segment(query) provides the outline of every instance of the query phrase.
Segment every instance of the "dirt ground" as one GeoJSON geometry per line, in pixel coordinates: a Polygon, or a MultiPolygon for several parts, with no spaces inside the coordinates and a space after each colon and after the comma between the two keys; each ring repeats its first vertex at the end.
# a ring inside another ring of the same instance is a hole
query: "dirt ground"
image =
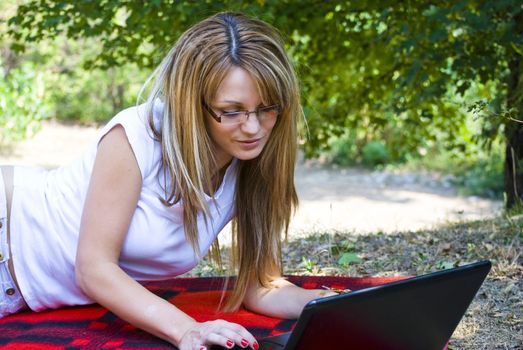
{"type": "MultiPolygon", "coordinates": [[[[389,233],[399,231],[434,228],[438,225],[456,221],[464,221],[492,217],[500,210],[502,203],[473,197],[460,197],[443,179],[431,174],[395,174],[358,169],[338,169],[324,166],[315,162],[301,160],[298,164],[296,175],[296,185],[300,200],[300,206],[290,228],[291,236],[301,235],[313,232],[340,230],[361,234],[376,232],[389,233]]],[[[67,164],[79,156],[96,138],[100,128],[64,124],[51,121],[43,124],[42,130],[29,140],[16,144],[12,149],[5,149],[0,152],[0,164],[35,165],[51,168],[67,164]]]]}

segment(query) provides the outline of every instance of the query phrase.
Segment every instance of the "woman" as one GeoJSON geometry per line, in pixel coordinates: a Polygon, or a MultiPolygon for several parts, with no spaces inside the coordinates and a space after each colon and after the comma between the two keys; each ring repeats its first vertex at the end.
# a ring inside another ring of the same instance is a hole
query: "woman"
{"type": "Polygon", "coordinates": [[[293,207],[298,203],[293,182],[297,135],[297,119],[300,114],[298,85],[295,74],[276,31],[265,23],[239,14],[220,13],[201,22],[184,33],[156,71],[157,78],[147,103],[123,111],[114,117],[102,131],[99,139],[83,157],[69,166],[49,171],[34,168],[2,167],[6,197],[0,197],[2,248],[1,280],[4,289],[0,307],[1,316],[27,308],[37,311],[68,305],[100,303],[123,319],[183,349],[205,349],[214,344],[230,348],[236,345],[258,349],[256,339],[242,326],[221,320],[200,323],[171,304],[148,291],[138,282],[172,278],[189,270],[208,252],[217,253],[216,235],[229,221],[233,220],[233,251],[238,271],[237,282],[225,308],[232,311],[242,304],[251,310],[275,317],[296,318],[307,301],[327,294],[323,291],[298,288],[280,277],[279,249],[281,232],[287,229],[293,207]]]}

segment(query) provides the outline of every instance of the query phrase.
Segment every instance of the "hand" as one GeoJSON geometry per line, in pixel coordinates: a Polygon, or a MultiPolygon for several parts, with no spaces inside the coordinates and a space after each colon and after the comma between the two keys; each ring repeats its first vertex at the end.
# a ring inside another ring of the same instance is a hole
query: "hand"
{"type": "Polygon", "coordinates": [[[216,320],[204,322],[195,322],[194,325],[187,330],[182,337],[178,346],[180,350],[206,350],[212,345],[219,345],[229,349],[234,347],[235,344],[243,348],[249,348],[256,350],[258,349],[258,344],[253,336],[245,328],[240,325],[222,320],[216,320]]]}
{"type": "MultiPolygon", "coordinates": [[[[322,285],[321,288],[329,292],[329,295],[327,296],[336,295],[349,293],[353,290],[348,289],[344,289],[334,288],[324,285],[322,285]]],[[[323,295],[326,296],[328,295],[323,295]]]]}
{"type": "Polygon", "coordinates": [[[317,290],[318,292],[318,297],[321,298],[333,296],[339,295],[339,293],[333,291],[327,290],[317,290]]]}

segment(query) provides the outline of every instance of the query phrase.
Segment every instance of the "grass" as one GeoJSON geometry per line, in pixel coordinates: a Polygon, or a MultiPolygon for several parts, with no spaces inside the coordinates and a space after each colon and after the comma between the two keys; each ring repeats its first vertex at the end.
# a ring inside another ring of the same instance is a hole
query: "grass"
{"type": "Polygon", "coordinates": [[[438,229],[413,232],[399,232],[395,234],[376,234],[359,236],[344,232],[311,234],[307,239],[290,241],[284,251],[286,274],[312,274],[366,276],[415,275],[485,259],[491,260],[493,264],[492,270],[477,296],[453,336],[450,343],[453,349],[518,349],[523,342],[523,286],[522,247],[523,215],[476,222],[452,224],[438,229]],[[357,255],[362,261],[343,265],[339,263],[340,258],[347,252],[357,255]],[[309,261],[308,267],[301,261],[305,255],[309,261]]]}
{"type": "MultiPolygon", "coordinates": [[[[360,235],[349,232],[311,232],[308,236],[289,240],[283,247],[284,274],[358,276],[381,276],[416,275],[486,259],[492,260],[493,267],[485,282],[452,337],[449,349],[520,349],[523,342],[523,258],[521,254],[523,237],[523,214],[518,214],[488,220],[450,224],[431,230],[399,232],[392,234],[379,233],[360,235]]],[[[193,275],[222,275],[225,271],[216,268],[205,259],[193,272],[193,275]]]]}

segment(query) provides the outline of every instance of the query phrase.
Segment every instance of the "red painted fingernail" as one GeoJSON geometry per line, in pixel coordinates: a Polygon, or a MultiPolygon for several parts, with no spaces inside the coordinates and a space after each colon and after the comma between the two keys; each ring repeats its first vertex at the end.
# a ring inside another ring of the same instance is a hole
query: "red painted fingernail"
{"type": "Polygon", "coordinates": [[[259,346],[257,342],[255,341],[253,344],[253,348],[256,350],[260,349],[259,348],[259,346]]]}
{"type": "Polygon", "coordinates": [[[241,341],[241,345],[242,347],[246,347],[249,343],[246,339],[242,339],[241,341]]]}
{"type": "Polygon", "coordinates": [[[207,349],[203,346],[201,346],[199,350],[205,350],[207,349]]]}
{"type": "Polygon", "coordinates": [[[228,348],[232,348],[234,344],[235,343],[231,340],[227,340],[226,345],[228,348]]]}

